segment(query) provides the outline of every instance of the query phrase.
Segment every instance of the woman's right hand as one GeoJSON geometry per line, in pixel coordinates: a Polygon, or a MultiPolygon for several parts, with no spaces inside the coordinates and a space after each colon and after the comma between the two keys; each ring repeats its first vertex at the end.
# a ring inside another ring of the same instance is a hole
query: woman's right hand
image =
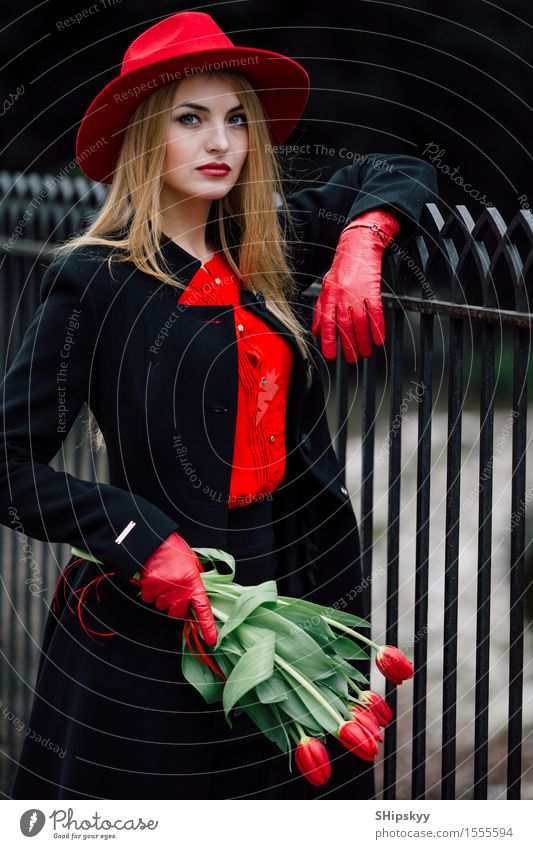
{"type": "Polygon", "coordinates": [[[210,604],[200,574],[203,568],[197,555],[181,536],[173,531],[140,568],[141,597],[143,601],[153,603],[159,610],[167,610],[169,616],[186,619],[190,602],[192,605],[206,643],[210,646],[215,645],[218,637],[216,625],[210,604]]]}

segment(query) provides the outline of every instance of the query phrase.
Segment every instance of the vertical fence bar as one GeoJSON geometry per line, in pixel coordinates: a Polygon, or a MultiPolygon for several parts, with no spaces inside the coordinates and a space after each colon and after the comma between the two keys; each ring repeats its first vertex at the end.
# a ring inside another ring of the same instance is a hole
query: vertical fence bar
{"type": "MultiPolygon", "coordinates": [[[[387,562],[386,644],[398,645],[398,602],[399,566],[400,497],[401,469],[401,414],[403,375],[403,347],[404,313],[394,310],[392,316],[391,336],[392,340],[391,392],[389,432],[390,455],[389,463],[387,562]]],[[[397,705],[396,685],[386,680],[386,697],[394,716],[384,735],[384,766],[383,799],[396,799],[397,731],[396,723],[397,705]]]]}
{"type": "Polygon", "coordinates": [[[420,322],[420,344],[419,391],[421,386],[422,392],[418,399],[417,498],[416,521],[416,562],[414,616],[414,665],[415,671],[413,693],[414,702],[413,707],[412,793],[412,799],[425,798],[426,730],[427,665],[428,587],[430,520],[431,440],[433,339],[433,315],[422,315],[420,322]]]}
{"type": "Polygon", "coordinates": [[[456,741],[457,661],[458,594],[461,461],[463,371],[463,345],[464,325],[462,319],[450,319],[448,402],[447,461],[444,590],[443,659],[442,767],[441,799],[455,799],[456,741]]]}
{"type": "Polygon", "coordinates": [[[334,441],[334,446],[336,454],[340,464],[342,473],[340,483],[345,484],[346,451],[347,447],[348,411],[348,397],[349,387],[348,383],[349,369],[349,365],[346,360],[340,344],[339,334],[337,329],[336,381],[336,425],[334,441]]]}
{"type": "Polygon", "coordinates": [[[523,669],[524,589],[525,511],[527,417],[527,375],[530,346],[530,336],[528,330],[518,330],[514,337],[513,410],[513,422],[510,545],[510,598],[509,665],[507,799],[520,799],[521,787],[522,723],[523,669]]]}
{"type": "Polygon", "coordinates": [[[362,476],[361,499],[361,536],[362,552],[361,557],[364,588],[362,595],[363,603],[363,617],[371,621],[372,601],[372,559],[373,537],[373,495],[374,473],[375,419],[376,373],[376,355],[374,350],[371,357],[364,360],[364,393],[362,423],[362,476]]]}
{"type": "MultiPolygon", "coordinates": [[[[19,639],[22,643],[22,661],[18,683],[20,694],[20,715],[26,719],[30,714],[34,683],[33,669],[34,649],[30,635],[37,634],[37,620],[41,613],[38,598],[33,594],[34,586],[32,578],[38,566],[34,556],[36,544],[26,536],[22,528],[18,548],[20,553],[18,563],[19,581],[22,592],[19,627],[21,632],[19,639]]],[[[33,318],[33,289],[39,282],[34,270],[38,262],[37,258],[25,257],[21,261],[21,300],[16,320],[20,324],[21,338],[33,318]]],[[[40,216],[31,216],[25,227],[25,237],[36,241],[40,216]]],[[[33,197],[38,196],[40,188],[40,180],[33,180],[31,184],[33,197]]]]}
{"type": "Polygon", "coordinates": [[[484,324],[481,329],[481,368],[479,479],[478,562],[476,642],[474,789],[474,799],[487,799],[488,750],[489,670],[490,648],[490,614],[492,527],[492,479],[495,370],[494,363],[494,325],[484,324]]]}

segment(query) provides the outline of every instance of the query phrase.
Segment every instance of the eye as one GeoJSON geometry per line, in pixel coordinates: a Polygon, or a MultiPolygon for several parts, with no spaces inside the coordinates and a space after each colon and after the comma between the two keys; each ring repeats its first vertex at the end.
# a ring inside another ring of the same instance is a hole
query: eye
{"type": "MultiPolygon", "coordinates": [[[[246,117],[244,113],[238,113],[232,116],[233,118],[242,119],[242,123],[241,126],[245,125],[246,123],[246,117]]],[[[239,124],[236,125],[239,126],[239,124]]]]}
{"type": "MultiPolygon", "coordinates": [[[[177,118],[176,120],[180,122],[186,126],[194,126],[193,122],[185,120],[191,118],[196,118],[200,120],[199,116],[195,113],[189,112],[190,113],[185,113],[177,118]]],[[[233,119],[242,119],[242,123],[236,123],[233,125],[240,126],[244,126],[246,123],[246,117],[244,113],[238,113],[231,116],[230,121],[233,119]]]]}
{"type": "Polygon", "coordinates": [[[189,118],[198,118],[199,116],[194,113],[185,113],[177,118],[176,120],[183,123],[183,124],[187,126],[193,125],[189,122],[184,120],[184,119],[189,118]]]}

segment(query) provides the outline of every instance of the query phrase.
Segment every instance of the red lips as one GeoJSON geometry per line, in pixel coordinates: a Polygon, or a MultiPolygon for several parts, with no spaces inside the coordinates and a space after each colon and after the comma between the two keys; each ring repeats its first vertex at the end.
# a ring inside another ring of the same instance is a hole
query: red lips
{"type": "Polygon", "coordinates": [[[221,170],[225,170],[229,172],[231,168],[228,164],[224,163],[212,162],[206,164],[202,166],[199,166],[197,170],[202,170],[207,168],[212,169],[221,170]]]}

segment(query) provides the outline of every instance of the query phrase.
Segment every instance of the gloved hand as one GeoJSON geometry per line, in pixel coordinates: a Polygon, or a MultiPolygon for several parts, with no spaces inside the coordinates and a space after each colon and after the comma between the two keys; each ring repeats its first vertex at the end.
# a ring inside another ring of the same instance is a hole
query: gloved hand
{"type": "Polygon", "coordinates": [[[386,246],[392,241],[400,228],[400,223],[394,215],[380,210],[373,210],[353,220],[341,233],[331,268],[324,276],[320,293],[316,303],[312,331],[314,335],[320,334],[322,353],[326,359],[334,359],[336,355],[336,326],[338,322],[342,349],[347,361],[353,364],[360,356],[367,357],[372,354],[372,339],[377,346],[383,344],[385,337],[385,327],[381,299],[381,278],[382,256],[386,246]]]}
{"type": "Polygon", "coordinates": [[[172,532],[148,559],[140,569],[141,597],[143,601],[154,603],[159,610],[167,610],[169,616],[185,619],[188,614],[189,603],[191,602],[205,640],[209,646],[215,645],[218,637],[215,621],[203,583],[199,573],[204,570],[197,555],[179,534],[172,532]]]}

